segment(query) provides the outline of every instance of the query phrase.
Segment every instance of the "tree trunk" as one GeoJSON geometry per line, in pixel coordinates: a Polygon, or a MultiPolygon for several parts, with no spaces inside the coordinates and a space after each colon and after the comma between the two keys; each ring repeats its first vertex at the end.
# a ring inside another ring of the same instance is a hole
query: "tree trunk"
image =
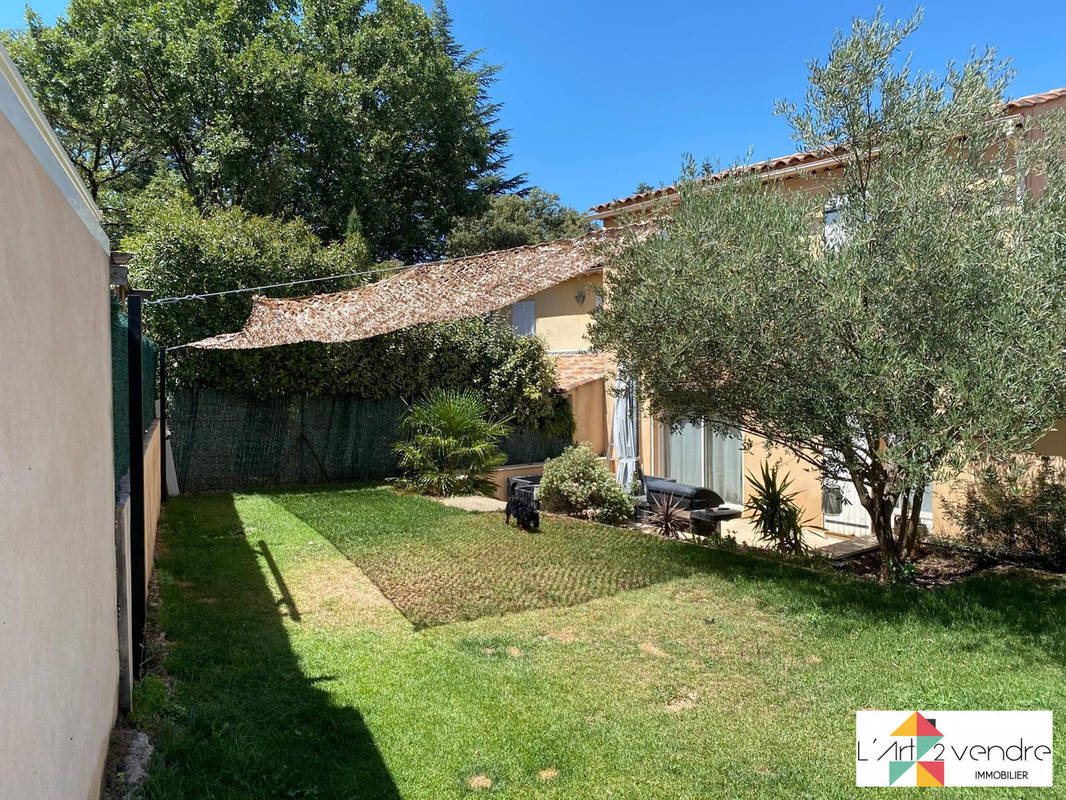
{"type": "Polygon", "coordinates": [[[916,557],[920,541],[918,531],[920,523],[921,507],[925,490],[925,486],[914,489],[909,516],[904,518],[901,522],[906,525],[904,554],[908,559],[916,557]]]}
{"type": "Polygon", "coordinates": [[[881,559],[879,578],[882,583],[890,583],[901,560],[901,550],[900,546],[901,538],[897,538],[893,523],[894,502],[890,499],[884,497],[882,492],[874,489],[869,493],[869,504],[866,508],[871,520],[871,529],[879,544],[881,559]]]}

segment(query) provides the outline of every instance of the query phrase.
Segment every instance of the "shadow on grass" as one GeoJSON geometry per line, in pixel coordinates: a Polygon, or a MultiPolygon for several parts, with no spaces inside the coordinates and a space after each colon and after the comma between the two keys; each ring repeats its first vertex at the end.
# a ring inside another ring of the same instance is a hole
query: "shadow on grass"
{"type": "Polygon", "coordinates": [[[444,507],[432,501],[366,486],[337,486],[271,491],[269,496],[319,532],[369,575],[388,598],[418,627],[526,609],[568,605],[701,573],[746,586],[746,590],[771,606],[793,616],[816,616],[823,625],[838,625],[843,631],[858,623],[904,624],[913,621],[972,631],[978,635],[1015,636],[1014,646],[1066,662],[1066,579],[1018,571],[985,571],[951,587],[923,591],[906,587],[887,587],[833,572],[830,567],[806,568],[769,554],[730,552],[577,521],[550,517],[542,519],[542,534],[524,534],[504,525],[500,514],[474,514],[444,507]]]}
{"type": "Polygon", "coordinates": [[[301,616],[286,582],[266,542],[260,539],[255,552],[263,558],[269,569],[281,595],[280,604],[284,605],[288,612],[288,617],[297,622],[301,621],[301,616]]]}
{"type": "Polygon", "coordinates": [[[886,586],[837,572],[826,564],[798,565],[769,554],[724,551],[711,548],[689,546],[702,552],[693,555],[699,571],[735,583],[745,583],[750,591],[772,607],[794,616],[815,615],[821,624],[838,626],[845,633],[855,624],[903,625],[910,621],[988,636],[1013,636],[1015,649],[1066,663],[1066,577],[1020,569],[983,570],[951,586],[923,590],[906,586],[886,586]]]}
{"type": "Polygon", "coordinates": [[[168,640],[164,671],[172,686],[165,708],[149,723],[157,748],[146,793],[149,798],[344,798],[396,800],[401,796],[358,710],[335,706],[320,687],[333,679],[332,675],[304,676],[282,622],[282,607],[294,621],[300,619],[272,555],[261,541],[259,551],[250,545],[230,495],[175,498],[168,506],[164,544],[157,571],[161,592],[159,620],[168,640]],[[264,559],[283,596],[280,604],[258,561],[264,559]]]}

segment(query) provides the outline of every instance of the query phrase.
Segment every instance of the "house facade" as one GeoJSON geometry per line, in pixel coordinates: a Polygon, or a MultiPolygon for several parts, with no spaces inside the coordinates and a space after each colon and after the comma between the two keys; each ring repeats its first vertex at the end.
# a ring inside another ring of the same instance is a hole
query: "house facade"
{"type": "MultiPolygon", "coordinates": [[[[728,504],[742,507],[753,490],[748,474],[758,474],[763,463],[777,464],[790,475],[808,524],[838,533],[860,535],[869,532],[869,519],[849,482],[823,481],[823,476],[785,448],[770,446],[761,438],[739,429],[728,436],[690,423],[677,430],[643,413],[639,420],[638,457],[644,472],[714,489],[728,504]],[[823,485],[838,487],[844,503],[823,502],[823,485]]],[[[560,375],[560,388],[570,395],[577,426],[576,440],[589,442],[600,455],[614,465],[618,454],[611,437],[613,366],[605,357],[590,352],[587,332],[596,289],[604,286],[602,269],[522,299],[512,307],[512,321],[518,331],[543,337],[556,359],[560,375]],[[603,359],[602,372],[595,371],[596,358],[603,359]]],[[[753,164],[744,169],[776,183],[784,191],[826,191],[824,179],[840,167],[837,155],[798,153],[753,164]]],[[[668,186],[600,204],[589,211],[608,230],[654,210],[657,214],[679,202],[676,187],[668,186]]],[[[923,522],[937,534],[950,534],[953,528],[945,509],[958,495],[959,482],[928,487],[922,509],[923,522]]],[[[1066,105],[1066,88],[1013,100],[1005,106],[1005,118],[1036,116],[1066,105]]],[[[1066,457],[1066,419],[1033,447],[1037,453],[1066,457]]],[[[1039,192],[1043,185],[1042,177],[1028,177],[1026,191],[1039,192]]],[[[708,180],[724,178],[724,172],[708,180]]]]}
{"type": "MultiPolygon", "coordinates": [[[[617,367],[608,355],[592,352],[588,336],[591,314],[598,303],[605,276],[601,268],[520,300],[511,307],[512,324],[519,332],[543,338],[555,362],[558,375],[557,388],[568,395],[575,419],[574,441],[587,443],[614,469],[620,456],[613,440],[614,388],[617,367]]],[[[779,463],[792,477],[801,502],[813,524],[821,525],[821,479],[813,470],[784,448],[767,446],[762,438],[737,430],[732,437],[690,424],[677,431],[644,413],[639,414],[637,457],[645,474],[669,477],[685,483],[713,488],[728,504],[741,509],[752,491],[747,473],[758,473],[762,462],[779,463]]],[[[613,225],[621,213],[610,217],[613,225]]]]}

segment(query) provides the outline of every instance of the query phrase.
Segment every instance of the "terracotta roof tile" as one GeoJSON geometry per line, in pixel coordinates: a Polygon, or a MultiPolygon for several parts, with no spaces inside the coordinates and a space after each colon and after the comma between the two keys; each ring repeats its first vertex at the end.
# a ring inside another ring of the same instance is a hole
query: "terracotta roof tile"
{"type": "MultiPolygon", "coordinates": [[[[254,297],[251,313],[242,330],[205,339],[189,346],[207,349],[250,349],[309,341],[333,343],[359,340],[419,324],[464,319],[495,311],[561,282],[602,268],[603,245],[618,240],[620,229],[598,230],[584,236],[413,266],[384,280],[352,290],[299,298],[254,297]]],[[[644,225],[629,229],[642,237],[651,227],[644,225]]]]}
{"type": "MultiPolygon", "coordinates": [[[[847,151],[842,147],[818,152],[795,153],[746,165],[742,165],[713,173],[702,180],[710,182],[718,181],[728,176],[767,173],[791,167],[797,167],[829,159],[836,155],[842,155],[847,151]]],[[[617,209],[622,207],[669,197],[677,194],[676,185],[664,187],[639,193],[594,206],[589,211],[596,213],[617,209]]]]}
{"type": "MultiPolygon", "coordinates": [[[[713,182],[734,174],[765,173],[816,162],[845,152],[845,148],[840,147],[830,151],[795,153],[713,173],[705,179],[713,182]]],[[[637,193],[590,207],[590,212],[597,214],[629,206],[670,197],[677,194],[676,186],[671,185],[653,190],[637,193]]],[[[1066,97],[1066,87],[1038,94],[1030,95],[1008,101],[1004,106],[1004,111],[1009,114],[1066,97]]]]}
{"type": "Polygon", "coordinates": [[[562,353],[552,355],[555,361],[557,377],[556,382],[556,388],[568,392],[590,382],[608,377],[610,365],[607,356],[601,353],[589,352],[587,353],[562,353]]]}
{"type": "Polygon", "coordinates": [[[1044,104],[1061,98],[1066,97],[1066,86],[1046,92],[1022,97],[1009,101],[1005,105],[1006,112],[1014,112],[1022,109],[1044,104]]]}

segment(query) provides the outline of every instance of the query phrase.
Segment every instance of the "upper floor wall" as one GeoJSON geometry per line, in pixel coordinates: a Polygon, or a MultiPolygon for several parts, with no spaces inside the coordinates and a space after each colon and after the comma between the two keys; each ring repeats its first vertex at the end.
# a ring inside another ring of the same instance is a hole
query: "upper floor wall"
{"type": "Polygon", "coordinates": [[[590,314],[599,301],[596,289],[602,287],[602,273],[591,273],[564,281],[516,303],[511,309],[512,323],[520,333],[540,336],[546,341],[549,351],[558,352],[589,350],[588,327],[591,320],[590,314]]]}

